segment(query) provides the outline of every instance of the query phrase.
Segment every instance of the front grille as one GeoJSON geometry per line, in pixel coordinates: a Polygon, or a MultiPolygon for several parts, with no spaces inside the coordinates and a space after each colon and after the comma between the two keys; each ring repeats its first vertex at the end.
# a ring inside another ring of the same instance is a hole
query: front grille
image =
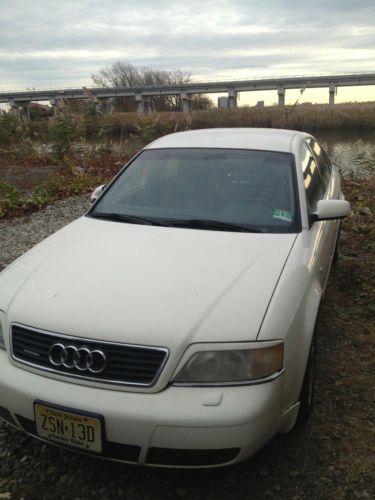
{"type": "Polygon", "coordinates": [[[98,341],[63,335],[54,334],[17,325],[12,325],[12,355],[15,360],[44,370],[54,372],[71,377],[77,377],[105,383],[150,386],[154,385],[166,361],[168,354],[168,350],[164,348],[139,346],[98,341]],[[107,363],[102,373],[92,373],[88,370],[80,370],[75,367],[69,368],[62,365],[54,366],[49,359],[49,351],[51,346],[59,342],[65,346],[73,346],[78,349],[87,347],[90,351],[101,350],[107,358],[107,363]]]}

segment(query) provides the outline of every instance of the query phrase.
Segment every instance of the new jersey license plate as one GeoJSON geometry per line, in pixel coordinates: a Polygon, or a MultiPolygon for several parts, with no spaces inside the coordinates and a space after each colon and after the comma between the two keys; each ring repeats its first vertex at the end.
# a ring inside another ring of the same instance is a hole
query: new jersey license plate
{"type": "Polygon", "coordinates": [[[89,451],[99,453],[102,451],[102,437],[101,420],[98,418],[82,414],[54,408],[38,403],[34,403],[34,409],[37,432],[40,437],[65,445],[81,449],[83,451],[89,451]]]}

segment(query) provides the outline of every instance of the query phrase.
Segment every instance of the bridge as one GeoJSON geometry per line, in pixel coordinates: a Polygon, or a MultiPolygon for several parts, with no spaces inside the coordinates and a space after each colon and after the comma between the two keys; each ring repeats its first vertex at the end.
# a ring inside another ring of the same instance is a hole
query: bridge
{"type": "Polygon", "coordinates": [[[245,92],[271,90],[277,91],[279,106],[285,106],[285,92],[289,89],[328,88],[328,101],[330,105],[334,105],[336,92],[338,87],[375,85],[375,72],[363,73],[341,74],[317,76],[301,76],[260,78],[245,80],[202,82],[157,86],[127,87],[129,88],[111,87],[99,88],[101,87],[61,89],[14,91],[0,93],[0,103],[7,103],[13,108],[25,108],[33,101],[48,101],[52,106],[56,106],[60,99],[68,100],[73,99],[92,99],[99,104],[105,105],[112,99],[120,97],[135,97],[139,113],[147,113],[149,109],[150,97],[155,96],[180,95],[184,112],[188,113],[192,110],[191,99],[193,94],[227,93],[226,107],[233,108],[237,107],[237,97],[239,92],[245,92]]]}

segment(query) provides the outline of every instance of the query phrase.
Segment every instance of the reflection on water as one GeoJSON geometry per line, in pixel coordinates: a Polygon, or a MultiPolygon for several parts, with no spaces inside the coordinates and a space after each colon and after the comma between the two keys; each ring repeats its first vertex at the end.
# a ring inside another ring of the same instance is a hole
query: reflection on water
{"type": "Polygon", "coordinates": [[[354,133],[315,133],[316,138],[320,141],[333,163],[338,166],[343,177],[350,179],[365,179],[375,175],[375,133],[364,134],[354,133]]]}

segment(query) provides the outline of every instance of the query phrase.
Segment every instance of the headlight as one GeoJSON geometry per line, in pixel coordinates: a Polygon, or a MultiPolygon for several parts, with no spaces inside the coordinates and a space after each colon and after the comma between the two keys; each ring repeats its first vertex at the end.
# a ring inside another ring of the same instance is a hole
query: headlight
{"type": "Polygon", "coordinates": [[[221,383],[240,383],[259,380],[269,377],[282,370],[283,362],[283,344],[281,343],[275,345],[251,349],[234,350],[201,351],[192,355],[175,377],[174,383],[200,384],[221,383]]]}
{"type": "Polygon", "coordinates": [[[4,336],[3,325],[1,319],[0,320],[0,348],[5,350],[4,336]]]}

